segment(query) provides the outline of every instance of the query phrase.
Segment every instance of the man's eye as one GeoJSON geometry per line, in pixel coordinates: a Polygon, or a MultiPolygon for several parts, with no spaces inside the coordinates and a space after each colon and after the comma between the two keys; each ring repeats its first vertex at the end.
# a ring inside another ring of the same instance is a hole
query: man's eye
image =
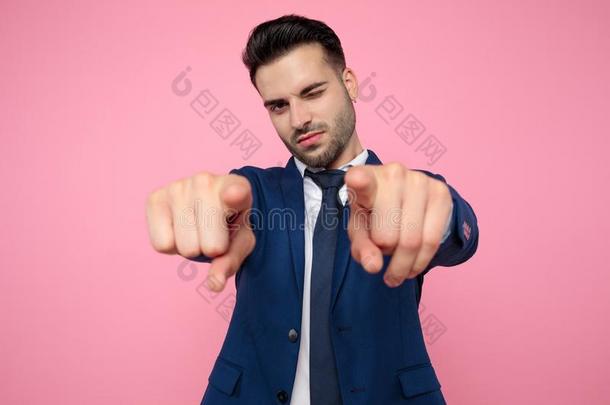
{"type": "Polygon", "coordinates": [[[320,90],[322,91],[318,91],[313,93],[309,93],[308,96],[308,97],[311,96],[316,96],[324,92],[324,90],[320,90]]]}
{"type": "MultiPolygon", "coordinates": [[[[326,90],[321,90],[319,91],[307,94],[306,98],[307,97],[309,98],[311,97],[315,97],[319,95],[325,91],[326,90]]],[[[272,112],[276,112],[276,108],[280,108],[280,109],[286,104],[284,103],[282,104],[276,104],[272,106],[271,105],[270,111],[272,112]]]]}
{"type": "Polygon", "coordinates": [[[272,112],[275,112],[276,107],[281,107],[280,105],[276,104],[272,106],[271,109],[272,112]]]}

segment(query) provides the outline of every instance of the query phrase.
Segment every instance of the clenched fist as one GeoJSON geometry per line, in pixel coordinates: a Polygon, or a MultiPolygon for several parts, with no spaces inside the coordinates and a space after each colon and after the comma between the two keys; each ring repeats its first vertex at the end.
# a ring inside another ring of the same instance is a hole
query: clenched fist
{"type": "Polygon", "coordinates": [[[153,191],[148,197],[146,211],[150,240],[153,248],[159,252],[169,254],[178,254],[189,259],[204,254],[213,258],[209,272],[208,287],[214,291],[222,291],[228,278],[234,275],[254,248],[256,240],[248,219],[248,213],[252,205],[252,191],[247,178],[236,174],[216,175],[206,172],[202,172],[190,177],[176,181],[163,188],[153,191]]]}

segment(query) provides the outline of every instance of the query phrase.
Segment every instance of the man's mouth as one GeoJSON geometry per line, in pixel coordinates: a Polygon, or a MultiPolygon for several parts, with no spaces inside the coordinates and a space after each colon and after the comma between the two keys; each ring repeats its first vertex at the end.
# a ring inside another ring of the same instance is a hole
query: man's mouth
{"type": "Polygon", "coordinates": [[[320,137],[320,135],[325,131],[315,131],[306,134],[299,137],[297,143],[301,145],[307,146],[317,141],[320,137]]]}

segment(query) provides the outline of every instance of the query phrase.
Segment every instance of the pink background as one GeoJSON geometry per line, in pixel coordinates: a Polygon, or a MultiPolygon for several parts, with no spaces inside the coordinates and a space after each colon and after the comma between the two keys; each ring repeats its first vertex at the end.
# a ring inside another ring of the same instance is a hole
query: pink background
{"type": "Polygon", "coordinates": [[[0,340],[0,404],[194,404],[200,401],[227,327],[226,308],[231,306],[231,287],[215,298],[199,287],[208,265],[200,264],[180,273],[181,257],[156,254],[149,245],[144,214],[146,195],[155,188],[202,170],[224,173],[235,167],[284,165],[290,156],[277,136],[239,58],[250,29],[262,21],[293,12],[326,21],[342,39],[348,62],[361,82],[375,75],[362,92],[376,97],[356,103],[359,138],[385,162],[395,160],[442,174],[475,208],[481,233],[477,254],[457,268],[436,268],[426,279],[421,316],[444,331],[427,337],[430,354],[449,404],[603,404],[610,397],[608,323],[610,273],[608,267],[609,181],[610,7],[603,1],[514,2],[497,5],[483,0],[465,2],[312,2],[306,7],[268,1],[239,4],[186,1],[159,3],[24,1],[3,1],[0,6],[1,171],[0,340]],[[432,134],[447,150],[432,166],[418,148],[403,141],[375,110],[391,94],[404,107],[398,121],[411,113],[427,128],[422,138],[432,134]],[[209,125],[221,108],[228,108],[263,145],[245,160],[238,146],[218,135],[209,125]],[[205,88],[220,102],[210,116],[199,116],[189,104],[205,88]],[[192,93],[181,98],[172,92],[171,81],[189,65],[192,93]]]}

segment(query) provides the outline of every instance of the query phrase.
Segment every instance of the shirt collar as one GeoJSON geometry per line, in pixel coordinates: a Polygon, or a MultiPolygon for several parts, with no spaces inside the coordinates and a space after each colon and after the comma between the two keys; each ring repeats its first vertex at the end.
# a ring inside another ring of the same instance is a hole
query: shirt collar
{"type": "MultiPolygon", "coordinates": [[[[341,170],[347,170],[350,166],[362,165],[366,163],[368,156],[368,149],[365,149],[349,162],[338,168],[341,170]]],[[[308,168],[310,171],[315,172],[325,170],[325,168],[316,168],[310,167],[306,165],[295,156],[293,156],[296,165],[302,177],[304,177],[305,168],[308,168]]]]}

